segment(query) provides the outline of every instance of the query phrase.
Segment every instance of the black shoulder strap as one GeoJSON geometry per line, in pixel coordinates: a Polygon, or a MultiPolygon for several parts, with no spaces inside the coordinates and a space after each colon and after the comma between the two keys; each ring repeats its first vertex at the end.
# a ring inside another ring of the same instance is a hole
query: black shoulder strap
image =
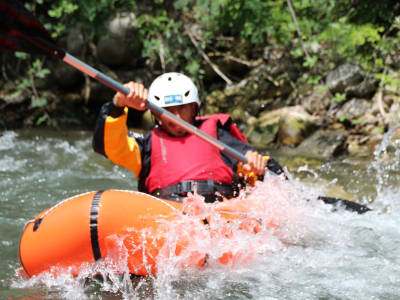
{"type": "Polygon", "coordinates": [[[148,191],[145,184],[147,178],[150,172],[151,164],[151,144],[152,136],[151,132],[147,134],[146,134],[142,141],[143,141],[143,144],[141,150],[142,167],[139,176],[138,186],[138,190],[142,192],[148,193],[148,191]]]}

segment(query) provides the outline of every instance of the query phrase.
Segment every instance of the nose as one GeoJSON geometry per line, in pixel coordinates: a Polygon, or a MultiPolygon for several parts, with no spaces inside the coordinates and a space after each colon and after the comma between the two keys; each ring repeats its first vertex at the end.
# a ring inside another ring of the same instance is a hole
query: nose
{"type": "Polygon", "coordinates": [[[181,117],[180,114],[180,109],[177,107],[172,107],[168,110],[177,117],[181,117]]]}

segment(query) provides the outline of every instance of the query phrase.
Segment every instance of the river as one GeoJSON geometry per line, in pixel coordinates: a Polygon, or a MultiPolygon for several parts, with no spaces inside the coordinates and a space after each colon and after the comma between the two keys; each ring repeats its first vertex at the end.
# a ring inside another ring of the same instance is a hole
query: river
{"type": "MultiPolygon", "coordinates": [[[[400,154],[398,145],[390,140],[390,132],[376,149],[373,157],[366,159],[343,158],[325,162],[304,163],[282,151],[272,151],[273,156],[285,165],[290,165],[288,172],[291,183],[302,193],[309,195],[326,194],[352,200],[360,200],[374,210],[361,216],[341,209],[332,213],[330,206],[312,201],[301,206],[301,217],[296,216],[285,224],[286,243],[275,237],[270,236],[257,239],[257,254],[250,262],[230,267],[215,264],[200,270],[190,270],[186,272],[175,272],[169,270],[157,277],[128,279],[124,276],[104,281],[66,276],[57,278],[45,277],[26,279],[18,275],[18,244],[24,225],[38,213],[71,196],[99,189],[136,189],[137,184],[130,172],[114,165],[101,156],[93,152],[91,146],[91,133],[84,131],[29,130],[3,131],[0,135],[0,299],[244,299],[400,299],[400,233],[399,229],[400,209],[400,195],[398,191],[400,154]]],[[[279,205],[279,195],[275,194],[274,205],[279,205]]]]}

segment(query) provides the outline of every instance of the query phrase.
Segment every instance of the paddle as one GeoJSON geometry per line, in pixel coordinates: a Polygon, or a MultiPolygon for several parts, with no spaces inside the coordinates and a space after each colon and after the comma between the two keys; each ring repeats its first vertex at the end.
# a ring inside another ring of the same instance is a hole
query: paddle
{"type": "MultiPolygon", "coordinates": [[[[17,51],[55,56],[84,73],[116,91],[128,95],[130,90],[121,84],[97,70],[86,64],[77,58],[69,54],[64,50],[58,47],[55,42],[47,31],[24,6],[15,0],[0,0],[0,46],[13,51],[17,51]]],[[[220,150],[226,154],[244,163],[249,162],[243,154],[199,130],[198,128],[184,121],[168,111],[148,101],[147,106],[155,115],[169,120],[183,128],[188,132],[197,136],[220,150]]],[[[347,209],[361,213],[368,211],[367,207],[351,201],[320,196],[319,199],[329,204],[341,204],[347,209]]]]}

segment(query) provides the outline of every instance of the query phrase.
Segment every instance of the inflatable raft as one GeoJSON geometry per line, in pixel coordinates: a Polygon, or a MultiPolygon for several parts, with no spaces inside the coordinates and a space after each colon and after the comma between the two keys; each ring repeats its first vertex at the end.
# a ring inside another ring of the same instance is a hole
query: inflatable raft
{"type": "MultiPolygon", "coordinates": [[[[27,223],[21,236],[19,248],[19,259],[24,272],[29,277],[45,272],[57,273],[61,270],[69,269],[73,274],[79,274],[83,265],[106,259],[113,260],[117,265],[122,255],[131,274],[142,275],[155,274],[160,259],[168,259],[168,255],[177,255],[184,250],[188,243],[188,236],[179,236],[179,232],[173,234],[177,235],[177,241],[171,249],[165,250],[165,244],[171,229],[164,224],[170,224],[178,220],[186,212],[182,211],[182,203],[161,199],[139,192],[115,190],[105,190],[86,193],[64,200],[55,206],[40,213],[32,220],[27,223]],[[160,249],[163,249],[164,255],[160,255],[160,249]]],[[[185,266],[202,266],[206,259],[206,255],[192,251],[185,259],[185,266]]],[[[228,222],[239,217],[225,212],[224,219],[228,222]]],[[[219,260],[225,264],[229,259],[229,253],[225,253],[219,260]]],[[[254,226],[246,222],[246,230],[257,232],[254,226]]],[[[207,219],[200,220],[198,226],[207,226],[207,219]]]]}

